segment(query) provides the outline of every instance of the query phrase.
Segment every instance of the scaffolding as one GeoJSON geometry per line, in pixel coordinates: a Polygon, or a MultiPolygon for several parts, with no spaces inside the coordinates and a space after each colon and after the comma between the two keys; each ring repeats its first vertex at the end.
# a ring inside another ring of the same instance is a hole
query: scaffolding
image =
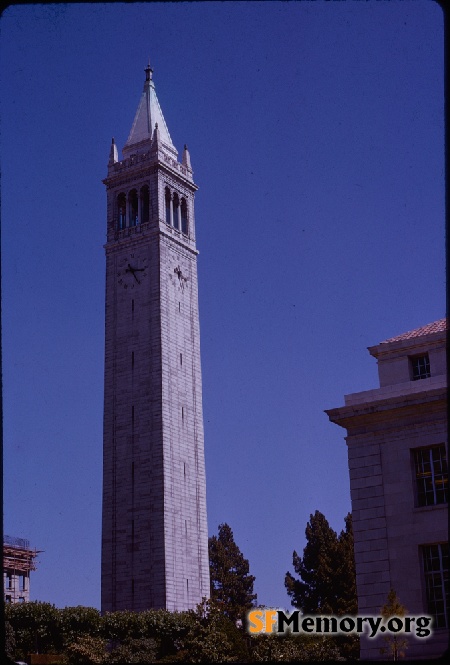
{"type": "Polygon", "coordinates": [[[30,571],[36,570],[35,560],[41,550],[32,549],[28,540],[5,535],[3,538],[3,560],[4,582],[4,600],[9,603],[24,602],[29,600],[29,589],[30,571]]]}

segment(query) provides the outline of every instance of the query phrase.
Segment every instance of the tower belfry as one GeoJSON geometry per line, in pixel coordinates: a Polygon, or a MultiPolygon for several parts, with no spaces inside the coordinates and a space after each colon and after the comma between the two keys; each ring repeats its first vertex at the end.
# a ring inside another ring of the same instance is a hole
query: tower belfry
{"type": "Polygon", "coordinates": [[[106,178],[107,202],[104,433],[102,551],[102,611],[160,609],[179,611],[193,608],[205,597],[209,597],[209,575],[197,278],[197,252],[195,239],[194,198],[196,189],[186,145],[180,163],[155,92],[152,69],[148,64],[143,90],[131,130],[119,162],[116,143],[112,141],[106,178]]]}

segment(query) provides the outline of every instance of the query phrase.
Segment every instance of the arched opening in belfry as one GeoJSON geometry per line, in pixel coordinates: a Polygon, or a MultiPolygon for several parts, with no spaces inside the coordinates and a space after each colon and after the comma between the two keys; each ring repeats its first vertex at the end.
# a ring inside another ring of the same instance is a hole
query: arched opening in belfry
{"type": "Polygon", "coordinates": [[[165,190],[165,212],[166,220],[165,220],[167,225],[171,225],[171,195],[170,191],[168,187],[166,187],[165,190]]]}
{"type": "Polygon", "coordinates": [[[138,212],[138,197],[136,189],[132,189],[129,193],[128,199],[129,205],[129,226],[135,226],[139,223],[138,212]]]}
{"type": "Polygon", "coordinates": [[[188,233],[188,224],[187,205],[186,201],[183,197],[181,200],[181,229],[183,234],[187,235],[188,233]]]}
{"type": "Polygon", "coordinates": [[[175,192],[173,199],[173,224],[174,228],[179,229],[179,199],[177,194],[175,192]]]}
{"type": "Polygon", "coordinates": [[[145,184],[142,188],[141,186],[140,195],[141,210],[140,217],[140,221],[143,225],[149,221],[149,202],[150,204],[149,195],[149,187],[145,184]]]}
{"type": "Polygon", "coordinates": [[[117,198],[117,205],[118,225],[118,229],[124,229],[126,225],[126,197],[125,193],[120,193],[117,198]]]}

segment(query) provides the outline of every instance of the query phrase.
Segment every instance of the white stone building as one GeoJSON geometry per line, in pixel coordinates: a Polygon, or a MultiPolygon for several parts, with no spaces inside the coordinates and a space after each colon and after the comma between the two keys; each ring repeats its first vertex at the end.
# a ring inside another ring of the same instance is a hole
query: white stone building
{"type": "MultiPolygon", "coordinates": [[[[380,387],[372,390],[346,395],[345,406],[326,411],[331,421],[346,428],[352,505],[359,616],[380,615],[380,609],[386,603],[389,590],[393,588],[410,616],[431,615],[434,619],[433,636],[425,641],[410,637],[406,657],[411,658],[429,658],[441,655],[448,645],[448,593],[448,518],[446,320],[442,319],[369,348],[369,353],[377,359],[380,387]]],[[[380,659],[381,640],[361,639],[361,659],[380,659]]]]}
{"type": "Polygon", "coordinates": [[[197,278],[197,256],[194,215],[194,196],[198,186],[194,185],[189,153],[185,146],[180,164],[157,98],[150,65],[146,69],[146,80],[129,137],[123,149],[121,161],[113,138],[105,183],[107,190],[106,294],[103,517],[102,536],[102,611],[159,609],[182,610],[193,608],[205,597],[209,597],[209,572],[197,278]]]}

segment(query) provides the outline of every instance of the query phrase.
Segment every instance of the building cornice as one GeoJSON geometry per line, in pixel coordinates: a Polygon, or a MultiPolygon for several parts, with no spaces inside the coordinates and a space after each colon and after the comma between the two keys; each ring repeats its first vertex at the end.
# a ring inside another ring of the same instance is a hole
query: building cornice
{"type": "Polygon", "coordinates": [[[195,256],[199,254],[199,252],[190,240],[184,238],[180,232],[169,227],[161,220],[159,220],[159,226],[155,226],[152,222],[134,227],[129,227],[120,231],[116,232],[114,237],[106,242],[103,246],[107,254],[113,253],[126,246],[130,248],[140,244],[142,235],[161,235],[168,238],[177,245],[187,250],[195,256]]]}
{"type": "Polygon", "coordinates": [[[392,396],[380,400],[351,404],[325,411],[331,421],[348,430],[350,435],[355,428],[375,426],[379,427],[385,423],[407,419],[410,423],[424,418],[424,416],[446,410],[447,406],[447,387],[443,386],[422,392],[392,396]]]}

